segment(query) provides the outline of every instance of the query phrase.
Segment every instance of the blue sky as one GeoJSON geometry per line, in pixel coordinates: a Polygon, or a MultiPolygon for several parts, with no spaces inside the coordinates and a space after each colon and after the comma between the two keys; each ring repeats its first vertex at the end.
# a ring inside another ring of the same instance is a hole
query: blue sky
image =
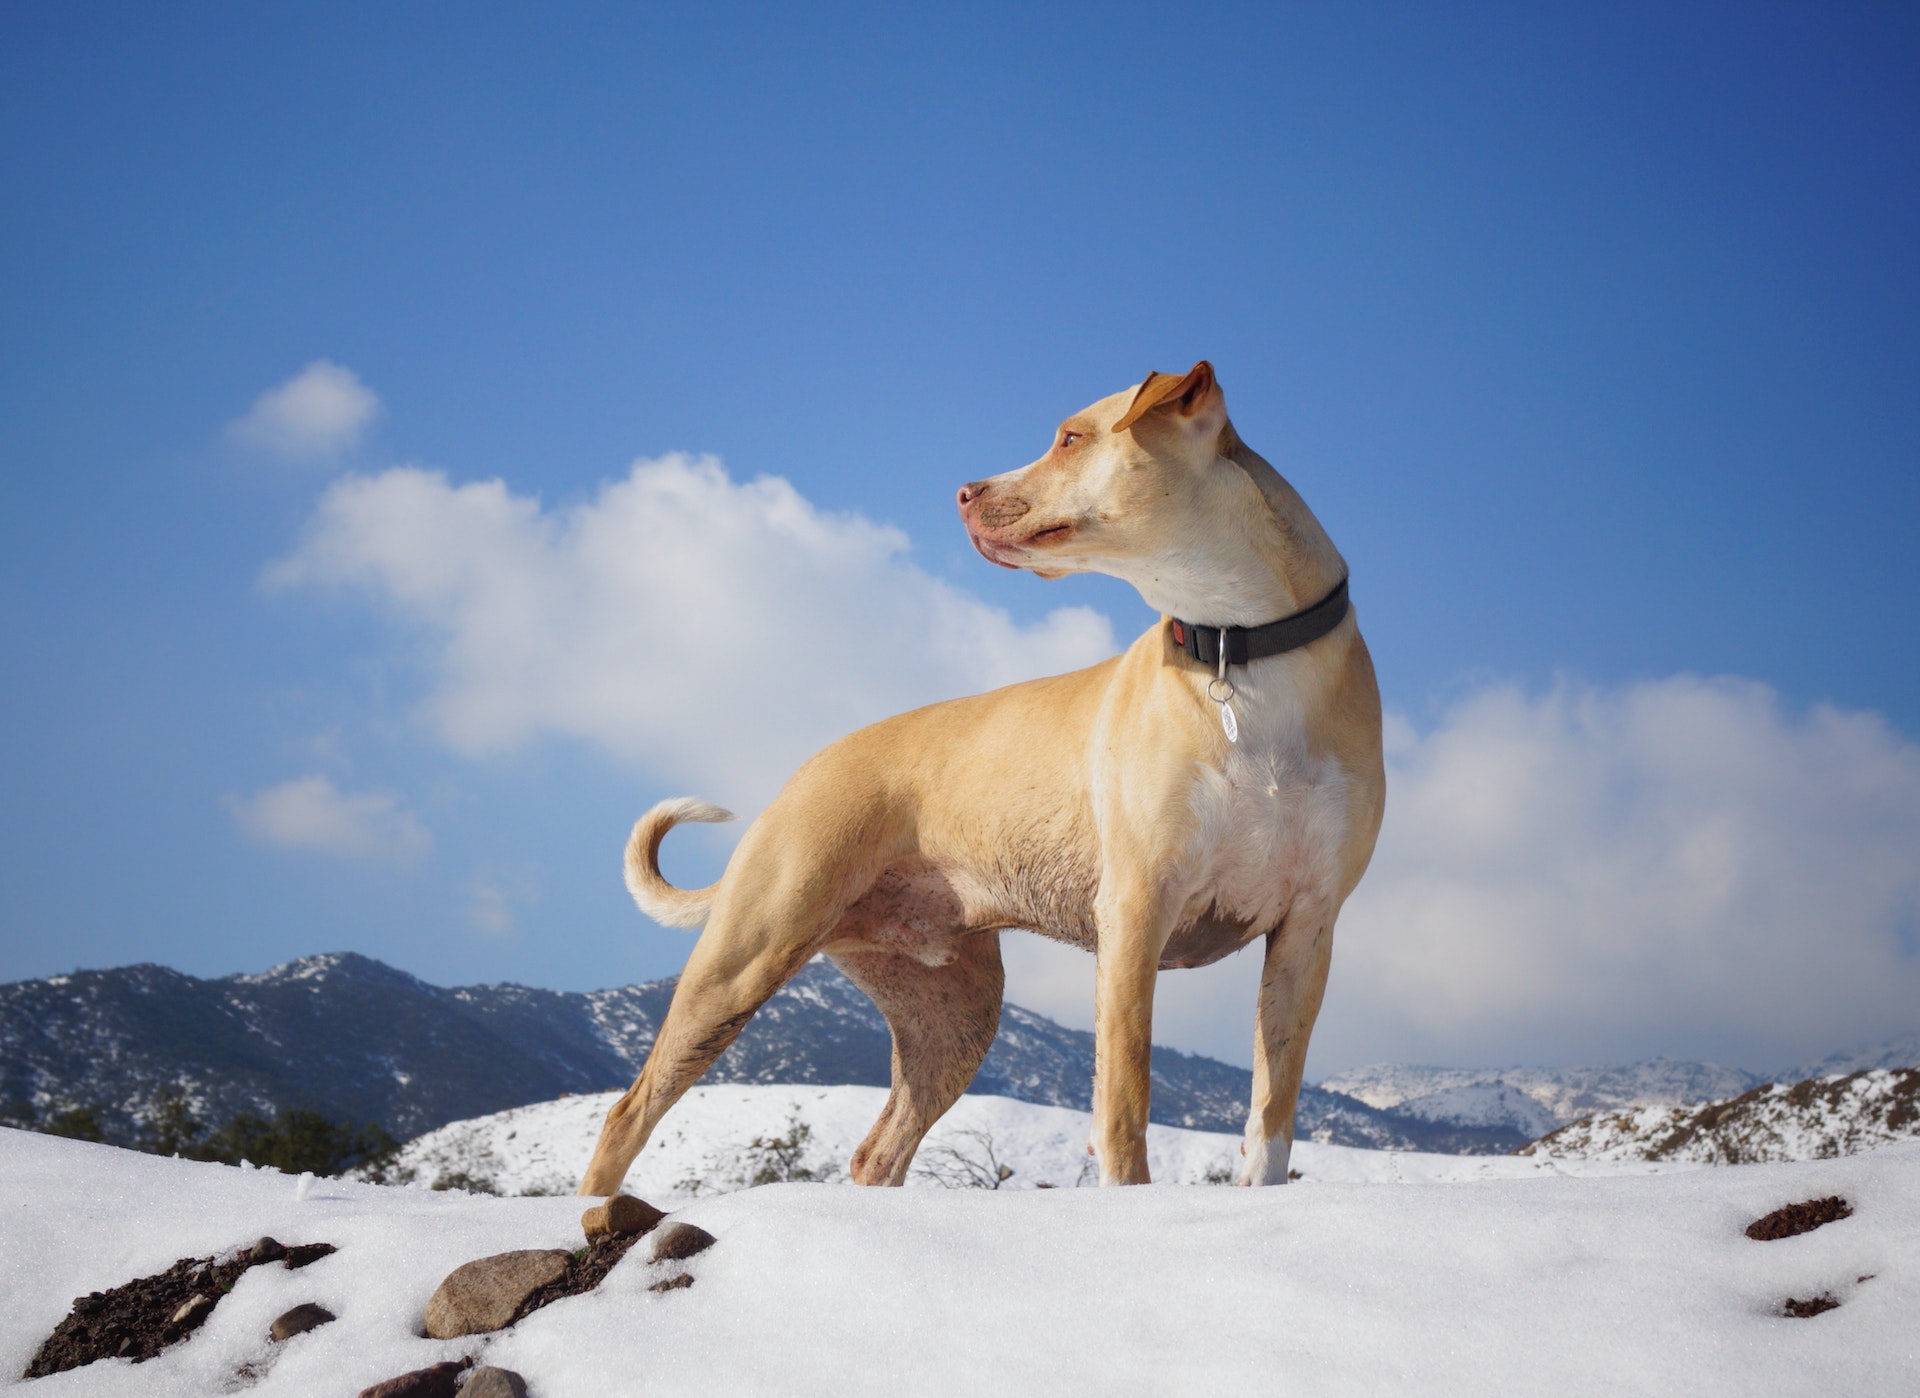
{"type": "MultiPolygon", "coordinates": [[[[616,876],[623,829],[653,799],[691,789],[753,809],[808,749],[901,703],[1083,660],[1152,620],[1122,585],[1000,573],[974,556],[951,513],[954,487],[1036,456],[1058,418],[1146,373],[1213,359],[1240,432],[1297,484],[1343,548],[1393,720],[1406,815],[1349,915],[1314,1068],[1378,1057],[1558,1059],[1686,1052],[1767,1067],[1901,1024],[1916,977],[1920,583],[1920,23],[1909,6],[1391,6],[810,8],[73,6],[0,11],[0,579],[0,761],[0,978],[149,959],[210,975],[351,947],[446,984],[499,978],[581,989],[674,971],[690,943],[634,913],[616,876]],[[346,394],[305,440],[238,428],[264,395],[322,362],[346,394]],[[805,618],[873,596],[895,607],[892,653],[842,665],[805,618]],[[673,606],[567,544],[604,526],[684,562],[673,606]],[[554,597],[620,597],[662,609],[656,655],[608,620],[573,632],[554,597]],[[713,654],[707,609],[787,619],[741,654],[713,654]],[[974,652],[935,663],[925,634],[957,606],[988,629],[974,652]],[[764,694],[755,661],[790,637],[819,640],[764,694]],[[1808,990],[1791,970],[1809,941],[1846,974],[1808,990]],[[412,487],[407,540],[367,538],[412,487]],[[503,640],[484,618],[519,599],[527,629],[503,640]],[[799,510],[819,538],[795,544],[770,521],[799,510]],[[1661,949],[1685,943],[1694,979],[1667,975],[1661,949]],[[1498,807],[1465,850],[1458,811],[1498,807]],[[428,595],[403,580],[428,555],[441,578],[428,595]],[[791,484],[786,506],[747,484],[765,475],[791,484]]],[[[1163,1003],[1164,1038],[1244,1060],[1232,967],[1163,1003]]],[[[1074,1019],[1079,973],[1040,955],[1009,994],[1074,1019]]],[[[670,872],[711,877],[737,828],[675,837],[670,872]]]]}

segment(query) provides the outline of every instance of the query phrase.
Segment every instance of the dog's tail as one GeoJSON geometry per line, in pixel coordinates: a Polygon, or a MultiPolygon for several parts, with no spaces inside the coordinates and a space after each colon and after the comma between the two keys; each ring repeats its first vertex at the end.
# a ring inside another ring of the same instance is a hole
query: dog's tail
{"type": "Polygon", "coordinates": [[[718,883],[699,890],[683,890],[668,883],[658,866],[658,851],[666,832],[681,822],[719,823],[736,819],[731,812],[701,800],[683,797],[659,802],[636,822],[625,851],[625,880],[630,893],[643,912],[663,925],[690,928],[703,926],[709,914],[718,883]]]}

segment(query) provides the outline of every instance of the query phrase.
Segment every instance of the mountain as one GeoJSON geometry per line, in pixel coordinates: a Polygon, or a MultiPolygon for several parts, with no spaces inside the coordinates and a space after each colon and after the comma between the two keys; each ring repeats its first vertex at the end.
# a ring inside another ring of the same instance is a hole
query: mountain
{"type": "MultiPolygon", "coordinates": [[[[131,1140],[165,1091],[179,1091],[202,1122],[219,1123],[242,1111],[265,1115],[296,1107],[358,1122],[376,1121],[402,1140],[450,1122],[533,1102],[626,1085],[642,1063],[673,992],[673,978],[591,993],[559,992],[509,984],[443,989],[366,957],[348,953],[306,957],[260,974],[201,979],[151,964],[0,985],[0,1107],[20,1116],[76,1104],[94,1108],[109,1139],[131,1140]]],[[[876,1007],[829,964],[816,960],[769,1001],[706,1078],[712,1082],[886,1085],[890,1074],[890,1034],[876,1007]]],[[[998,1036],[971,1090],[1079,1110],[1090,1105],[1093,1037],[1008,1004],[998,1036]]],[[[1424,1120],[1308,1086],[1302,1093],[1297,1121],[1302,1137],[1340,1144],[1453,1152],[1506,1150],[1530,1137],[1507,1128],[1424,1120]]],[[[1246,1069],[1158,1047],[1153,1052],[1152,1120],[1170,1126],[1237,1132],[1243,1128],[1251,1084],[1246,1069]]]]}
{"type": "Polygon", "coordinates": [[[1523,1148],[1521,1154],[1603,1161],[1658,1161],[1705,1164],[1741,1164],[1828,1159],[1920,1137],[1920,1068],[1877,1069],[1801,1081],[1791,1086],[1767,1083],[1729,1100],[1696,1107],[1657,1106],[1595,1115],[1564,1127],[1523,1148]]]}
{"type": "Polygon", "coordinates": [[[1775,1079],[1780,1082],[1796,1083],[1809,1079],[1849,1074],[1875,1069],[1893,1069],[1920,1066],[1920,1031],[1902,1035],[1865,1048],[1835,1054],[1784,1072],[1775,1079]]]}
{"type": "Polygon", "coordinates": [[[1375,1064],[1333,1075],[1321,1086],[1379,1108],[1441,1124],[1510,1129],[1528,1140],[1597,1112],[1661,1105],[1695,1104],[1732,1097],[1753,1087],[1762,1080],[1740,1068],[1656,1057],[1636,1064],[1561,1068],[1522,1067],[1463,1069],[1397,1064],[1375,1064]]]}

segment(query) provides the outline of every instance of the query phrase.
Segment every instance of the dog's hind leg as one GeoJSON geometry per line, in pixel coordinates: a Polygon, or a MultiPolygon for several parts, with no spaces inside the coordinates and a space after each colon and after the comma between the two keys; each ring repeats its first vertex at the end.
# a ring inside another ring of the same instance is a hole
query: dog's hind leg
{"type": "Polygon", "coordinates": [[[803,965],[811,951],[794,959],[769,953],[737,966],[718,965],[714,956],[701,957],[704,938],[683,972],[666,1015],[643,1068],[630,1089],[610,1108],[591,1161],[578,1189],[581,1195],[608,1196],[618,1191],[625,1174],[663,1116],[731,1044],[755,1012],[803,965]]]}
{"type": "Polygon", "coordinates": [[[997,1033],[1004,982],[998,932],[965,935],[955,942],[956,960],[936,967],[897,952],[836,946],[829,958],[874,1001],[889,1023],[893,1040],[891,1093],[879,1118],[850,1161],[849,1173],[857,1184],[901,1185],[923,1136],[967,1088],[997,1033]]]}

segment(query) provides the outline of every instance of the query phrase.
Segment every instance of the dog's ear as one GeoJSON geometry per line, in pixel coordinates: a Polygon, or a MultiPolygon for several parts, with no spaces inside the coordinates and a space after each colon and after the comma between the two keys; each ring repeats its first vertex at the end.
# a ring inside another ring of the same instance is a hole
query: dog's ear
{"type": "Polygon", "coordinates": [[[1182,416],[1191,416],[1202,408],[1217,386],[1211,363],[1202,359],[1184,377],[1151,372],[1139,387],[1127,409],[1110,429],[1116,433],[1130,429],[1149,412],[1163,406],[1170,406],[1182,416]]]}

